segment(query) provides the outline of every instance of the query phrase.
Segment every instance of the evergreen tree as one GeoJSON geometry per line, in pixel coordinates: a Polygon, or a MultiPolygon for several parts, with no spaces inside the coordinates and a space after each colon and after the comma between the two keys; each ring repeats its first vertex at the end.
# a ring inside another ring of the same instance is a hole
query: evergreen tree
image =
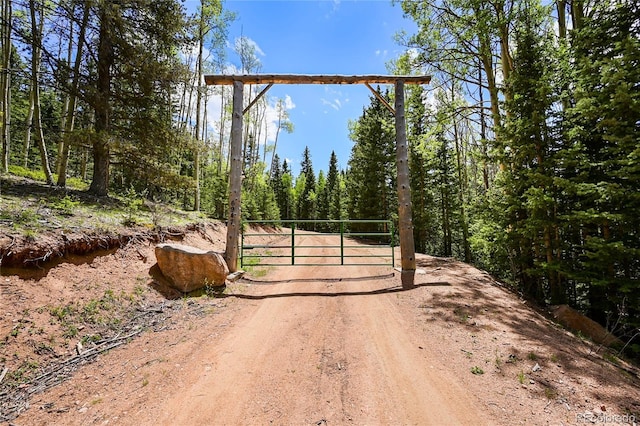
{"type": "Polygon", "coordinates": [[[515,37],[517,49],[514,61],[514,70],[507,84],[514,95],[506,104],[507,116],[503,138],[504,148],[502,162],[507,165],[502,182],[508,205],[501,215],[504,227],[509,229],[508,242],[515,271],[523,293],[539,302],[545,303],[546,297],[551,296],[552,304],[564,303],[564,296],[558,279],[556,259],[557,245],[555,238],[557,227],[554,215],[557,210],[555,203],[556,193],[553,180],[557,133],[554,128],[552,107],[557,98],[554,91],[552,78],[554,74],[549,22],[545,19],[548,14],[538,1],[531,1],[520,9],[515,37]]]}
{"type": "Polygon", "coordinates": [[[267,175],[264,170],[265,164],[260,162],[252,166],[250,170],[251,178],[243,180],[242,209],[242,215],[244,220],[276,220],[280,219],[279,211],[274,191],[271,185],[269,185],[267,175]]]}
{"type": "Polygon", "coordinates": [[[295,204],[295,200],[293,188],[293,178],[286,159],[283,163],[281,181],[280,189],[282,190],[281,197],[278,201],[278,205],[280,210],[281,219],[289,220],[294,218],[295,210],[294,208],[295,204]]]}
{"type": "MultiPolygon", "coordinates": [[[[316,218],[320,220],[327,220],[329,216],[329,197],[327,185],[327,180],[325,177],[324,171],[321,169],[318,175],[317,188],[316,218]]],[[[325,223],[321,223],[316,225],[317,231],[325,232],[329,230],[329,226],[325,223]]]]}
{"type": "MultiPolygon", "coordinates": [[[[344,218],[342,210],[343,210],[343,195],[341,192],[341,176],[338,170],[338,160],[334,151],[332,151],[329,164],[329,170],[327,176],[326,193],[327,191],[326,201],[328,205],[328,214],[327,218],[331,220],[340,220],[344,218]]],[[[337,231],[340,229],[336,224],[329,227],[331,231],[337,231]]]]}
{"type": "MultiPolygon", "coordinates": [[[[304,175],[304,187],[299,196],[298,203],[298,215],[297,219],[311,220],[316,218],[317,196],[316,179],[313,168],[310,151],[307,145],[303,153],[303,159],[301,163],[301,176],[304,175]]],[[[312,229],[315,227],[311,224],[304,229],[312,229]]]]}
{"type": "Polygon", "coordinates": [[[202,193],[201,206],[203,210],[209,212],[210,216],[223,220],[228,213],[227,209],[228,199],[228,172],[218,167],[219,159],[216,158],[203,169],[202,184],[202,193]]]}
{"type": "Polygon", "coordinates": [[[292,206],[294,206],[295,210],[293,217],[295,219],[303,219],[301,215],[301,210],[303,195],[305,193],[306,175],[305,173],[301,172],[295,179],[293,183],[292,192],[293,196],[292,201],[292,206]]]}
{"type": "Polygon", "coordinates": [[[283,186],[282,178],[283,172],[281,167],[280,160],[279,156],[276,154],[273,159],[270,172],[270,176],[269,181],[275,195],[276,202],[278,206],[280,213],[280,217],[284,219],[285,197],[285,189],[283,186]]]}
{"type": "MultiPolygon", "coordinates": [[[[349,214],[352,219],[397,219],[397,198],[395,158],[395,129],[392,115],[376,97],[370,97],[370,107],[365,108],[361,117],[355,122],[350,123],[350,137],[354,143],[348,164],[347,185],[349,196],[349,214]]],[[[370,229],[370,225],[359,225],[364,229],[370,229]]],[[[388,91],[384,96],[389,101],[388,91]]]]}
{"type": "Polygon", "coordinates": [[[137,0],[123,3],[103,2],[94,3],[98,24],[97,43],[88,54],[97,56],[96,73],[91,75],[89,83],[93,88],[85,87],[80,90],[86,91],[86,99],[95,112],[95,124],[92,139],[94,161],[93,174],[90,191],[97,195],[106,195],[109,187],[112,148],[120,148],[123,164],[132,165],[121,170],[126,171],[145,170],[150,171],[156,168],[139,167],[143,164],[154,166],[155,150],[159,140],[172,142],[171,115],[171,82],[176,83],[182,72],[176,52],[180,42],[185,40],[181,36],[185,23],[185,15],[180,5],[171,0],[137,0]]]}
{"type": "Polygon", "coordinates": [[[433,140],[432,149],[435,150],[432,165],[434,186],[437,190],[434,197],[439,215],[438,233],[440,236],[440,247],[435,246],[435,254],[448,257],[453,255],[454,251],[454,239],[459,226],[457,187],[455,179],[451,179],[455,174],[455,167],[452,155],[451,141],[444,137],[444,134],[437,130],[433,140]]]}
{"type": "MultiPolygon", "coordinates": [[[[409,155],[410,182],[413,211],[414,241],[417,252],[424,253],[433,252],[428,249],[428,242],[435,234],[433,227],[434,217],[432,213],[434,201],[433,196],[433,186],[431,180],[431,174],[427,163],[428,157],[426,152],[425,141],[427,123],[425,123],[426,109],[423,99],[423,90],[420,86],[412,87],[408,88],[407,109],[407,131],[409,155]]],[[[399,65],[405,73],[409,69],[401,63],[407,57],[402,57],[399,65]]]]}
{"type": "Polygon", "coordinates": [[[584,17],[584,24],[575,33],[572,41],[573,65],[573,107],[567,111],[566,134],[569,146],[562,165],[563,189],[573,203],[571,210],[566,213],[566,235],[570,258],[566,265],[566,272],[580,290],[587,292],[587,309],[591,317],[605,325],[620,318],[637,327],[640,307],[640,215],[640,165],[639,145],[640,93],[638,83],[640,79],[640,7],[636,2],[599,2],[590,14],[584,17]]]}

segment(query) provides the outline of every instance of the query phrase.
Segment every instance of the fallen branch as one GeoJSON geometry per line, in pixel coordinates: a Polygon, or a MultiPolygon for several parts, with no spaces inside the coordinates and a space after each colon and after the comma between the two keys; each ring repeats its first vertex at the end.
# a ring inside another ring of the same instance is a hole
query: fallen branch
{"type": "MultiPolygon", "coordinates": [[[[125,335],[121,332],[94,344],[94,346],[86,349],[76,347],[76,354],[54,365],[50,365],[42,374],[19,386],[11,385],[5,385],[4,389],[0,390],[0,423],[10,421],[14,419],[29,407],[29,400],[31,396],[45,391],[63,382],[72,376],[75,371],[82,366],[95,360],[99,355],[125,344],[151,326],[158,324],[157,317],[162,321],[167,318],[159,314],[164,312],[164,302],[155,307],[136,309],[142,312],[130,319],[124,329],[125,335]]],[[[8,371],[6,366],[0,374],[0,378],[4,378],[8,371]]],[[[163,329],[154,327],[155,332],[163,329]]]]}

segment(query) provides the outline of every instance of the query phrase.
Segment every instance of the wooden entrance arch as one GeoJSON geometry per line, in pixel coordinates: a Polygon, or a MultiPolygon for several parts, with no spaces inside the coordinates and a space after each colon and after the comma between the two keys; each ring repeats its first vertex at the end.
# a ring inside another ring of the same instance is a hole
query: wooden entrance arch
{"type": "Polygon", "coordinates": [[[251,74],[242,75],[204,75],[206,85],[233,85],[233,106],[231,136],[231,160],[229,214],[225,258],[231,272],[236,272],[238,261],[238,245],[241,215],[242,138],[243,114],[274,84],[365,84],[395,116],[396,137],[397,183],[399,210],[399,231],[401,255],[401,271],[403,287],[408,288],[413,286],[416,265],[413,232],[411,197],[410,189],[406,132],[404,84],[430,84],[430,76],[359,75],[350,76],[342,75],[251,74]],[[371,84],[395,84],[395,108],[388,104],[378,92],[372,88],[371,84]],[[243,103],[243,90],[245,84],[263,84],[267,85],[245,109],[243,103]]]}

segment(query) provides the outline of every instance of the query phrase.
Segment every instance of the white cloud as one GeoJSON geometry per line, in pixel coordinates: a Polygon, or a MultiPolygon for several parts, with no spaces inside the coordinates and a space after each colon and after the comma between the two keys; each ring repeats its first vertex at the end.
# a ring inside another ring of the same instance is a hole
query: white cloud
{"type": "Polygon", "coordinates": [[[339,110],[341,106],[339,100],[334,101],[334,102],[326,100],[325,98],[321,98],[321,101],[323,105],[327,105],[331,107],[337,111],[339,110]]]}
{"type": "Polygon", "coordinates": [[[237,66],[233,64],[228,63],[224,65],[222,72],[222,74],[239,74],[242,72],[241,71],[237,66]]]}
{"type": "Polygon", "coordinates": [[[285,96],[284,105],[287,110],[289,110],[295,108],[295,104],[293,103],[292,98],[288,95],[285,96]]]}
{"type": "MultiPolygon", "coordinates": [[[[248,46],[252,47],[257,55],[263,56],[267,56],[257,43],[256,41],[246,36],[241,37],[244,39],[248,46]]],[[[240,37],[236,38],[235,43],[236,49],[239,49],[239,45],[241,38],[240,37]]]]}
{"type": "Polygon", "coordinates": [[[381,50],[379,49],[375,51],[375,55],[380,57],[385,58],[388,56],[388,51],[387,49],[381,50]]]}
{"type": "Polygon", "coordinates": [[[325,19],[328,19],[337,12],[340,6],[341,0],[332,0],[332,7],[330,11],[324,15],[325,19]]]}
{"type": "Polygon", "coordinates": [[[345,104],[349,102],[349,98],[344,95],[342,91],[334,89],[329,85],[324,86],[324,91],[327,96],[320,98],[322,105],[326,105],[332,108],[337,111],[341,109],[345,104]]]}

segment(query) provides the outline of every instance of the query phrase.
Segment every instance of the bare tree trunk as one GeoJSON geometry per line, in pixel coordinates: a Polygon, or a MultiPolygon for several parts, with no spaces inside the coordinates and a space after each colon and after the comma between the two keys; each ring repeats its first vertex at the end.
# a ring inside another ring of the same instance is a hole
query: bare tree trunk
{"type": "Polygon", "coordinates": [[[483,182],[485,193],[489,188],[489,169],[488,165],[489,161],[488,155],[485,115],[484,100],[482,78],[482,61],[480,61],[478,69],[479,94],[480,108],[480,132],[482,156],[482,164],[483,182]]]}
{"type": "Polygon", "coordinates": [[[200,132],[201,120],[202,89],[201,82],[201,77],[203,66],[204,24],[204,0],[201,0],[200,17],[198,32],[198,55],[195,74],[196,80],[196,107],[195,130],[195,140],[196,148],[194,154],[194,168],[195,188],[194,211],[200,211],[200,167],[201,157],[200,142],[201,136],[200,132]]]}
{"type": "Polygon", "coordinates": [[[41,49],[41,39],[44,21],[43,10],[43,4],[40,5],[40,23],[37,22],[35,0],[29,0],[32,34],[32,59],[31,63],[32,67],[31,80],[34,105],[34,129],[40,152],[42,168],[45,174],[47,184],[53,185],[53,176],[50,169],[47,151],[42,126],[42,121],[40,103],[39,78],[39,72],[40,62],[39,58],[41,49]]]}
{"type": "Polygon", "coordinates": [[[185,126],[189,125],[191,121],[193,110],[192,112],[193,96],[194,88],[193,84],[187,84],[188,88],[188,94],[187,101],[184,107],[186,116],[185,114],[184,120],[185,126]]]}
{"type": "MultiPolygon", "coordinates": [[[[489,34],[481,33],[478,36],[478,54],[487,79],[487,88],[489,92],[491,110],[494,127],[494,132],[497,132],[501,126],[501,120],[499,100],[499,92],[496,80],[496,71],[493,62],[493,53],[491,40],[489,38],[489,34]]],[[[474,7],[474,14],[477,16],[481,16],[481,12],[478,7],[474,7]]]]}
{"type": "MultiPolygon", "coordinates": [[[[513,65],[513,59],[509,47],[509,24],[505,15],[504,6],[504,2],[499,2],[499,8],[497,12],[498,18],[498,29],[500,41],[501,54],[500,58],[503,77],[503,81],[505,82],[509,81],[512,73],[513,65]]],[[[506,101],[509,101],[513,99],[512,91],[507,84],[504,87],[504,93],[506,101]]],[[[505,114],[509,114],[508,108],[505,114]]]]}
{"type": "MultiPolygon", "coordinates": [[[[61,133],[59,141],[55,169],[59,176],[60,174],[62,154],[64,150],[65,140],[65,134],[66,124],[69,120],[69,109],[71,92],[67,91],[64,99],[63,108],[61,116],[61,133]]],[[[74,20],[70,17],[74,15],[76,0],[71,0],[69,8],[70,13],[69,26],[69,41],[67,47],[67,53],[66,64],[70,67],[73,55],[74,20]]],[[[67,83],[68,81],[69,75],[67,78],[67,83]]]]}
{"type": "Polygon", "coordinates": [[[73,78],[70,90],[69,100],[68,115],[65,121],[65,127],[62,142],[62,150],[59,156],[59,164],[57,185],[61,187],[66,186],[66,179],[70,149],[70,144],[68,138],[74,128],[76,112],[77,98],[79,83],[80,67],[81,63],[84,39],[90,11],[90,0],[85,0],[83,18],[79,33],[75,61],[73,71],[73,78]]]}
{"type": "Polygon", "coordinates": [[[81,157],[80,174],[81,177],[83,181],[87,181],[87,173],[88,169],[87,164],[88,162],[89,150],[87,147],[83,146],[81,149],[82,153],[81,157]]]}
{"type": "Polygon", "coordinates": [[[26,128],[24,140],[23,155],[23,167],[26,168],[28,167],[29,152],[31,147],[31,136],[33,128],[33,120],[35,104],[34,91],[32,86],[29,92],[29,107],[26,121],[25,126],[26,128]]]}
{"type": "Polygon", "coordinates": [[[0,83],[2,94],[0,114],[2,118],[2,172],[8,172],[9,163],[10,141],[11,109],[11,50],[11,28],[12,17],[11,0],[2,0],[2,23],[1,27],[2,55],[2,69],[0,83]]]}
{"type": "MultiPolygon", "coordinates": [[[[283,118],[283,108],[284,108],[282,100],[280,99],[277,104],[278,114],[278,120],[274,142],[274,143],[269,170],[269,175],[271,175],[271,171],[273,167],[276,151],[279,134],[282,126],[283,118]]],[[[265,144],[263,158],[263,162],[266,162],[267,147],[266,141],[265,144]]]]}
{"type": "Polygon", "coordinates": [[[93,143],[93,154],[94,158],[93,175],[89,192],[98,196],[106,196],[108,192],[110,156],[109,134],[110,126],[111,70],[114,60],[114,49],[111,37],[113,5],[107,2],[101,5],[98,48],[97,77],[97,98],[94,105],[95,115],[95,128],[96,134],[93,143]]]}
{"type": "Polygon", "coordinates": [[[579,30],[583,28],[584,14],[584,0],[573,0],[571,3],[571,11],[573,23],[573,27],[575,30],[579,30]]]}
{"type": "Polygon", "coordinates": [[[566,39],[567,34],[566,11],[566,0],[556,0],[557,11],[558,15],[558,23],[559,37],[562,39],[566,39]]]}
{"type": "Polygon", "coordinates": [[[208,103],[209,97],[210,91],[209,93],[209,88],[205,85],[203,88],[203,92],[204,97],[203,102],[203,108],[202,127],[201,132],[203,143],[204,141],[208,148],[208,145],[207,143],[209,138],[208,125],[208,103]]]}
{"type": "Polygon", "coordinates": [[[463,170],[464,164],[461,157],[461,146],[462,142],[460,140],[457,121],[455,121],[453,125],[455,149],[456,149],[456,154],[458,174],[459,200],[462,225],[463,239],[463,251],[464,249],[465,262],[470,263],[471,261],[471,252],[469,244],[469,228],[467,220],[464,195],[465,191],[464,187],[463,170]]]}
{"type": "MultiPolygon", "coordinates": [[[[187,104],[187,94],[188,90],[191,95],[189,88],[193,89],[191,85],[188,81],[184,81],[182,93],[180,100],[179,113],[178,117],[182,120],[181,124],[181,129],[185,129],[189,120],[190,116],[189,110],[190,106],[191,99],[189,96],[189,104],[187,104]]],[[[191,59],[187,56],[186,67],[190,68],[191,64],[191,59]]]]}

